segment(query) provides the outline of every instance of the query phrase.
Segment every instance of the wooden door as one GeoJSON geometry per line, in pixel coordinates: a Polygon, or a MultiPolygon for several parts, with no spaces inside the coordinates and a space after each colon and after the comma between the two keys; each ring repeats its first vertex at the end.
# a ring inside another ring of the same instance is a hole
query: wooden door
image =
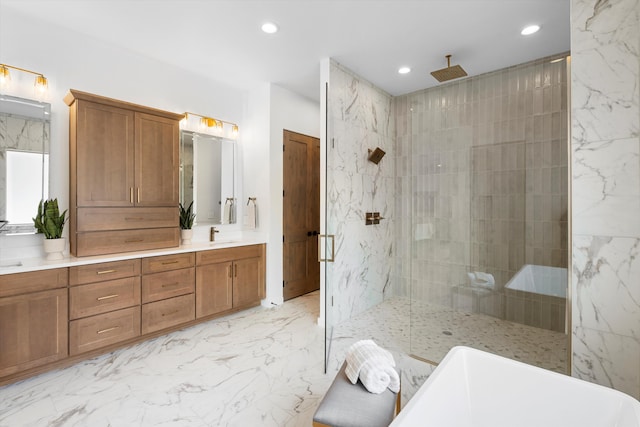
{"type": "Polygon", "coordinates": [[[233,306],[238,307],[250,304],[254,304],[262,299],[262,291],[263,287],[259,272],[260,270],[260,258],[248,258],[234,261],[233,266],[234,270],[233,287],[233,306]]]}
{"type": "Polygon", "coordinates": [[[179,186],[178,182],[179,156],[179,126],[176,120],[165,118],[143,113],[135,113],[135,130],[136,150],[135,157],[136,184],[135,201],[138,206],[164,206],[177,207],[179,186]]]}
{"type": "Polygon", "coordinates": [[[284,136],[283,185],[284,189],[283,198],[283,257],[284,299],[287,300],[304,294],[319,289],[320,277],[320,266],[318,260],[317,245],[320,226],[320,139],[284,130],[284,136]]]}
{"type": "Polygon", "coordinates": [[[79,100],[77,107],[76,165],[77,169],[76,173],[71,175],[76,177],[75,181],[70,184],[77,187],[77,206],[133,206],[134,170],[134,113],[130,110],[79,100]]]}
{"type": "Polygon", "coordinates": [[[196,267],[196,318],[199,318],[225,311],[232,308],[232,281],[233,267],[232,262],[217,263],[199,266],[196,267]]]}
{"type": "Polygon", "coordinates": [[[67,356],[68,331],[67,298],[67,288],[3,298],[0,298],[0,377],[62,359],[67,356]]]}

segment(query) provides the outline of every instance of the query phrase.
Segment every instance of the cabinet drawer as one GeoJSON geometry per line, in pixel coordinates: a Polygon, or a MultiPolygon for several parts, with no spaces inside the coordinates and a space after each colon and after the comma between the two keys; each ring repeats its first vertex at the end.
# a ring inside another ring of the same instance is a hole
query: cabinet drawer
{"type": "Polygon", "coordinates": [[[146,303],[174,297],[191,293],[193,293],[195,288],[195,267],[147,275],[142,277],[142,303],[146,303]]]}
{"type": "Polygon", "coordinates": [[[251,245],[245,246],[231,248],[217,249],[196,252],[196,261],[197,265],[202,265],[223,262],[246,258],[260,257],[261,253],[261,245],[251,245]]]}
{"type": "Polygon", "coordinates": [[[106,207],[104,208],[77,208],[77,232],[115,230],[124,230],[169,227],[179,227],[179,219],[178,210],[173,207],[127,207],[117,208],[106,207]]]}
{"type": "Polygon", "coordinates": [[[144,258],[142,261],[142,274],[155,273],[191,267],[195,265],[195,253],[185,253],[183,254],[179,254],[144,258]]]}
{"type": "Polygon", "coordinates": [[[58,268],[60,269],[44,270],[4,275],[0,275],[0,297],[11,296],[52,289],[66,287],[68,282],[68,268],[58,268]]]}
{"type": "Polygon", "coordinates": [[[179,227],[173,228],[159,228],[132,230],[110,231],[86,232],[77,234],[77,241],[76,256],[86,256],[134,251],[157,249],[172,247],[177,247],[179,243],[179,227]]]}
{"type": "Polygon", "coordinates": [[[69,281],[72,286],[80,284],[91,283],[126,277],[140,276],[140,259],[133,259],[131,260],[119,261],[81,266],[75,267],[71,267],[69,273],[69,281]]]}
{"type": "Polygon", "coordinates": [[[74,320],[69,323],[69,354],[73,355],[96,349],[123,341],[140,335],[140,307],[138,306],[77,320],[74,320]]]}
{"type": "Polygon", "coordinates": [[[181,324],[195,319],[195,301],[193,293],[165,300],[142,305],[142,335],[181,324]]]}
{"type": "Polygon", "coordinates": [[[70,302],[70,318],[75,319],[90,316],[133,306],[140,304],[141,295],[140,288],[140,277],[138,276],[79,286],[70,288],[69,294],[70,302]]]}

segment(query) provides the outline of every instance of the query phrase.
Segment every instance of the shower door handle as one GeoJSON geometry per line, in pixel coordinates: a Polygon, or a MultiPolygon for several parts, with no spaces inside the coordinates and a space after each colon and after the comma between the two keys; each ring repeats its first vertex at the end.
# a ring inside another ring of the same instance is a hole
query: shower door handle
{"type": "Polygon", "coordinates": [[[335,262],[335,235],[326,235],[318,234],[318,262],[335,262]],[[325,240],[325,245],[330,238],[331,244],[331,254],[330,258],[322,258],[322,241],[323,237],[325,240]]]}

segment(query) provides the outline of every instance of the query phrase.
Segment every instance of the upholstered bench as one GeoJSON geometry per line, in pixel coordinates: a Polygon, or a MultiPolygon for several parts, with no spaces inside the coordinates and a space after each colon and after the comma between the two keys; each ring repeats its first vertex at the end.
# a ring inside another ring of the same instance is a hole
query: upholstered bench
{"type": "Polygon", "coordinates": [[[395,393],[387,389],[382,394],[373,394],[366,390],[360,381],[355,384],[351,383],[345,373],[346,365],[345,361],[314,414],[313,427],[387,427],[392,421],[400,408],[400,393],[395,393]]]}

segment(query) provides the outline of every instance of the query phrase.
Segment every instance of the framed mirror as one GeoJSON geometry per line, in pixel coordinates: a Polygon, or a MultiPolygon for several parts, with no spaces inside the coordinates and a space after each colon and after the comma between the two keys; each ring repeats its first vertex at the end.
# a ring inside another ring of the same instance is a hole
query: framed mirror
{"type": "Polygon", "coordinates": [[[0,94],[0,221],[1,232],[5,234],[25,234],[36,233],[31,219],[35,216],[39,200],[48,198],[49,182],[50,116],[51,118],[51,108],[50,104],[34,100],[0,94]]]}
{"type": "Polygon", "coordinates": [[[211,135],[181,129],[180,158],[180,201],[185,207],[194,201],[195,225],[204,225],[233,224],[236,222],[235,169],[236,145],[234,141],[211,135]]]}

